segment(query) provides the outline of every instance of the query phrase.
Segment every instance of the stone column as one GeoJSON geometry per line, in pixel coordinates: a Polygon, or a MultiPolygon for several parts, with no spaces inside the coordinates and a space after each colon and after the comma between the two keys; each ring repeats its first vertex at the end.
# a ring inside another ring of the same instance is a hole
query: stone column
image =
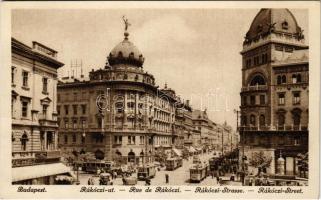
{"type": "Polygon", "coordinates": [[[45,150],[44,148],[45,151],[48,150],[47,145],[47,131],[44,131],[44,138],[45,150]]]}
{"type": "Polygon", "coordinates": [[[54,149],[57,150],[58,148],[58,133],[56,130],[54,133],[54,149]]]}

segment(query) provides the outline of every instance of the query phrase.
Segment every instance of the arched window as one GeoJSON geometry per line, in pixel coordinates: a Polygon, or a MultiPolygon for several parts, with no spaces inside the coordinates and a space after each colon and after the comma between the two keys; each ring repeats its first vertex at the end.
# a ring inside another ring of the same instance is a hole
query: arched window
{"type": "Polygon", "coordinates": [[[95,151],[95,155],[96,159],[103,160],[104,158],[104,152],[98,149],[98,150],[95,151]]]}
{"type": "Polygon", "coordinates": [[[302,81],[301,78],[301,74],[298,74],[297,77],[297,83],[300,83],[302,81]]]}
{"type": "Polygon", "coordinates": [[[261,126],[265,126],[265,116],[264,115],[260,115],[259,120],[260,127],[261,126]]]}
{"type": "Polygon", "coordinates": [[[277,78],[277,85],[280,85],[282,83],[282,79],[280,75],[278,75],[277,78]]]}
{"type": "Polygon", "coordinates": [[[242,126],[246,126],[247,124],[247,117],[246,116],[242,116],[241,120],[241,124],[242,126]]]}
{"type": "Polygon", "coordinates": [[[299,126],[300,125],[301,117],[301,113],[302,111],[300,109],[296,108],[292,110],[293,125],[295,126],[299,126]]]}
{"type": "Polygon", "coordinates": [[[253,126],[257,125],[256,124],[256,119],[255,115],[251,115],[250,118],[250,124],[253,126]]]}
{"type": "Polygon", "coordinates": [[[27,149],[27,143],[29,139],[28,138],[27,134],[25,133],[24,133],[21,138],[20,141],[21,139],[21,150],[26,151],[27,149]]]}
{"type": "Polygon", "coordinates": [[[118,53],[118,57],[123,57],[123,53],[121,51],[118,53]]]}
{"type": "Polygon", "coordinates": [[[254,76],[250,83],[250,86],[261,85],[265,85],[266,83],[265,84],[265,80],[261,75],[258,75],[254,76]]]}
{"type": "Polygon", "coordinates": [[[135,162],[135,153],[131,151],[131,152],[128,153],[128,162],[135,162]]]}
{"type": "Polygon", "coordinates": [[[285,84],[286,82],[286,76],[284,74],[282,77],[282,84],[285,84]]]}
{"type": "Polygon", "coordinates": [[[292,83],[295,83],[293,84],[297,83],[297,78],[296,74],[293,74],[292,77],[292,83]]]}
{"type": "Polygon", "coordinates": [[[284,113],[279,113],[278,116],[278,125],[280,126],[284,126],[285,122],[285,117],[284,113]]]}

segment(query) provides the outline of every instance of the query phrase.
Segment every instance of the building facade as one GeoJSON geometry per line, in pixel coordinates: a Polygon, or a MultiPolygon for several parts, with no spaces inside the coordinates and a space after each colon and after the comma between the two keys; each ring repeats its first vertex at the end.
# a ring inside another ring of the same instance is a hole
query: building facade
{"type": "Polygon", "coordinates": [[[263,152],[268,163],[265,167],[268,173],[275,174],[298,175],[298,163],[297,154],[308,152],[308,95],[309,75],[308,47],[304,42],[303,30],[299,26],[293,14],[287,9],[261,9],[254,19],[245,37],[241,53],[242,57],[242,89],[240,94],[241,98],[241,121],[240,134],[242,147],[245,155],[239,154],[249,163],[249,170],[255,170],[253,163],[254,158],[259,152],[263,152]]]}
{"type": "Polygon", "coordinates": [[[60,162],[60,152],[58,149],[58,130],[56,106],[57,88],[57,69],[64,65],[57,60],[57,52],[54,50],[38,42],[33,42],[31,47],[24,44],[13,38],[11,43],[12,51],[11,82],[12,88],[12,102],[11,107],[12,113],[12,168],[13,184],[53,184],[55,176],[58,174],[68,173],[69,169],[60,162]]]}
{"type": "Polygon", "coordinates": [[[166,88],[162,90],[156,86],[154,77],[143,70],[144,57],[134,44],[129,41],[128,32],[125,32],[125,39],[115,47],[110,53],[107,58],[107,63],[104,69],[92,70],[89,74],[89,80],[77,80],[70,82],[62,82],[58,84],[58,100],[59,128],[60,134],[59,145],[64,152],[68,154],[72,153],[77,154],[91,152],[96,159],[112,160],[121,163],[129,163],[140,164],[152,161],[156,150],[161,149],[170,149],[172,146],[173,126],[175,119],[175,105],[176,101],[175,94],[166,88]]]}

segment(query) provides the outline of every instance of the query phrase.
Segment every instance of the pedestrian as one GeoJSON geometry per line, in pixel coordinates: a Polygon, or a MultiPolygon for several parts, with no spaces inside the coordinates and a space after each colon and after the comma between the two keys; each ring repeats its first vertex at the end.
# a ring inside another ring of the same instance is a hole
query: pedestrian
{"type": "Polygon", "coordinates": [[[216,172],[216,177],[217,185],[219,182],[220,178],[218,172],[216,172]]]}
{"type": "Polygon", "coordinates": [[[170,175],[166,174],[165,175],[166,184],[170,183],[169,182],[169,176],[170,175]]]}
{"type": "Polygon", "coordinates": [[[91,178],[89,178],[87,182],[89,186],[90,184],[91,186],[91,178]]]}
{"type": "Polygon", "coordinates": [[[113,173],[114,179],[116,179],[118,174],[117,173],[115,170],[113,173]]]}
{"type": "Polygon", "coordinates": [[[211,172],[212,180],[214,177],[214,172],[211,172]]]}

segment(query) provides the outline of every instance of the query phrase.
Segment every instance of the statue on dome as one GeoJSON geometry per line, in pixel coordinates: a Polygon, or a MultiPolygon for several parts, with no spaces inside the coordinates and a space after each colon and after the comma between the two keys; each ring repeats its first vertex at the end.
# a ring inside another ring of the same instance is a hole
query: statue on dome
{"type": "Polygon", "coordinates": [[[126,19],[125,16],[122,17],[122,18],[124,22],[125,26],[125,31],[127,31],[129,25],[130,26],[131,25],[128,21],[127,17],[126,19]]]}
{"type": "Polygon", "coordinates": [[[267,23],[268,27],[268,32],[270,33],[274,31],[275,29],[275,24],[277,23],[267,23]]]}

